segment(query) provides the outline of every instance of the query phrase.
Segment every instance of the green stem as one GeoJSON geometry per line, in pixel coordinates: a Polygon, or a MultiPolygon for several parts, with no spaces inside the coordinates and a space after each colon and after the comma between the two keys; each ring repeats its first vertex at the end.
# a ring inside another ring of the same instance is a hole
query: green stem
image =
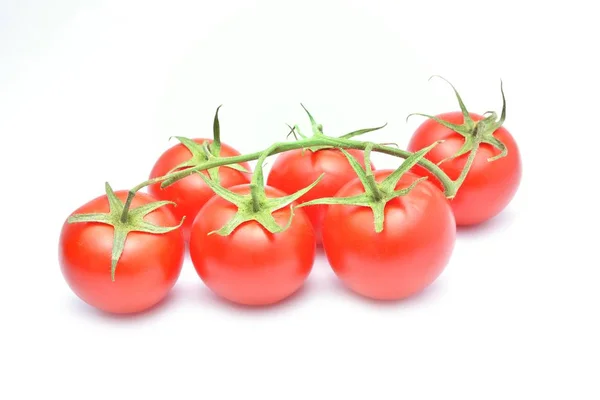
{"type": "Polygon", "coordinates": [[[322,145],[324,145],[323,138],[308,138],[293,142],[286,142],[276,143],[265,150],[258,152],[251,153],[243,155],[228,157],[224,157],[208,161],[201,166],[194,167],[174,172],[168,176],[164,176],[162,180],[172,179],[179,180],[199,171],[226,165],[241,163],[260,159],[267,151],[269,156],[293,150],[322,145]]]}
{"type": "Polygon", "coordinates": [[[364,155],[365,173],[367,185],[371,194],[376,201],[382,200],[383,196],[374,178],[371,166],[370,158],[371,152],[373,148],[374,143],[368,143],[365,148],[364,155]]]}
{"type": "MultiPolygon", "coordinates": [[[[456,195],[457,188],[454,182],[439,166],[425,158],[423,158],[417,163],[426,169],[440,181],[444,188],[445,197],[452,198],[456,195]]],[[[399,157],[406,159],[412,154],[411,152],[404,150],[381,145],[375,145],[372,150],[382,153],[399,157]]]]}
{"type": "Polygon", "coordinates": [[[251,184],[250,185],[250,190],[252,202],[252,207],[254,212],[257,212],[261,210],[259,198],[261,189],[257,184],[253,183],[251,184]]]}
{"type": "MultiPolygon", "coordinates": [[[[457,189],[455,184],[442,169],[434,163],[424,158],[417,163],[425,168],[437,178],[443,185],[445,195],[450,198],[454,197],[457,189]]],[[[411,152],[397,148],[387,146],[378,144],[373,144],[372,150],[377,152],[394,156],[406,159],[412,155],[411,152]]],[[[363,150],[367,147],[368,143],[353,140],[327,137],[328,144],[336,145],[342,147],[363,150]]]]}
{"type": "Polygon", "coordinates": [[[449,198],[454,198],[458,190],[466,178],[467,175],[470,170],[473,163],[480,145],[480,141],[476,140],[471,151],[470,152],[464,167],[459,176],[454,182],[455,187],[454,194],[449,198]]]}
{"type": "Polygon", "coordinates": [[[378,187],[373,175],[369,173],[366,180],[368,184],[371,194],[376,201],[377,201],[381,200],[383,196],[382,196],[381,192],[378,187]]]}
{"type": "MultiPolygon", "coordinates": [[[[311,147],[333,145],[347,148],[363,150],[367,147],[367,142],[363,142],[345,139],[333,138],[325,136],[316,138],[312,137],[292,142],[287,142],[277,143],[272,147],[276,148],[268,155],[273,155],[293,150],[311,147]]],[[[171,179],[180,180],[198,171],[226,165],[246,162],[256,160],[262,156],[264,151],[237,156],[220,158],[206,162],[203,166],[194,167],[183,170],[177,171],[168,176],[161,177],[160,181],[171,179]]],[[[452,197],[456,194],[455,183],[434,163],[424,158],[417,162],[434,175],[443,185],[446,197],[452,197]]],[[[372,146],[374,151],[402,158],[408,158],[412,153],[408,151],[383,145],[376,144],[372,146]]]]}
{"type": "Polygon", "coordinates": [[[120,219],[124,224],[127,220],[132,201],[138,191],[147,186],[157,183],[161,182],[169,177],[171,175],[166,175],[158,177],[143,182],[129,190],[128,196],[124,204],[123,210],[120,219]]]}
{"type": "Polygon", "coordinates": [[[127,220],[129,211],[131,204],[136,192],[136,191],[131,190],[129,191],[128,196],[125,203],[124,202],[124,207],[120,217],[120,221],[124,224],[127,220]]]}
{"type": "MultiPolygon", "coordinates": [[[[480,146],[485,137],[485,131],[486,125],[481,123],[483,121],[478,121],[474,127],[474,137],[473,144],[466,162],[458,178],[454,182],[454,191],[452,195],[447,197],[451,199],[454,198],[458,190],[461,186],[466,178],[471,168],[477,154],[480,146]]],[[[495,116],[493,119],[495,120],[495,116]]]]}
{"type": "MultiPolygon", "coordinates": [[[[271,145],[268,149],[261,151],[237,156],[216,158],[198,166],[176,171],[169,174],[151,179],[141,183],[130,190],[121,217],[121,221],[126,222],[129,209],[136,192],[147,186],[162,182],[168,179],[178,181],[199,171],[222,166],[247,162],[265,158],[268,156],[304,148],[324,146],[331,146],[352,149],[364,150],[371,145],[373,151],[405,159],[411,156],[411,152],[385,145],[340,138],[335,138],[322,135],[316,137],[310,137],[292,142],[282,142],[271,145]]],[[[473,162],[479,143],[476,143],[467,163],[459,178],[455,181],[449,178],[443,170],[434,163],[424,158],[417,163],[425,168],[440,181],[443,186],[445,197],[453,198],[466,176],[473,162]]]]}

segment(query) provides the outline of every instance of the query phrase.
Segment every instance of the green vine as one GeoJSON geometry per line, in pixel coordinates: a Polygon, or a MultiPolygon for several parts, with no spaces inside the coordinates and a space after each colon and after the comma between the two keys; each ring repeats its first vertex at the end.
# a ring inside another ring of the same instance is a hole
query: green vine
{"type": "Polygon", "coordinates": [[[395,197],[404,196],[425,178],[417,180],[408,188],[395,191],[395,186],[404,173],[417,164],[425,168],[442,184],[445,196],[450,200],[455,197],[469,172],[481,143],[487,143],[500,150],[500,154],[487,160],[492,162],[507,155],[507,147],[492,134],[503,124],[506,117],[506,102],[501,82],[502,108],[500,119],[495,112],[485,112],[483,120],[473,121],[458,92],[451,83],[440,77],[452,87],[464,118],[463,125],[452,124],[428,114],[415,113],[408,116],[417,115],[432,119],[456,132],[464,137],[464,145],[450,159],[469,153],[462,172],[456,180],[452,180],[439,166],[424,158],[425,154],[440,142],[414,153],[396,147],[392,144],[380,144],[355,139],[365,134],[382,129],[387,125],[357,130],[337,137],[326,135],[311,113],[301,104],[311,123],[312,135],[307,136],[302,133],[298,125],[291,127],[287,138],[294,136],[294,141],[278,142],[261,151],[230,157],[220,157],[221,135],[218,113],[221,106],[215,112],[212,143],[205,142],[201,145],[188,138],[176,137],[192,154],[191,158],[174,168],[165,175],[145,181],[130,189],[125,202],[119,203],[107,183],[107,194],[111,203],[111,212],[105,215],[74,215],[68,222],[103,222],[115,226],[115,248],[113,252],[112,276],[123,247],[127,232],[137,230],[161,234],[178,227],[164,228],[142,225],[144,214],[169,202],[160,202],[130,211],[131,203],[137,192],[148,186],[159,183],[164,188],[193,174],[207,170],[209,175],[199,174],[209,187],[218,195],[238,206],[238,214],[215,234],[229,235],[240,223],[249,220],[256,220],[272,233],[282,232],[291,222],[283,227],[276,224],[271,214],[278,209],[289,205],[317,184],[322,177],[309,186],[289,196],[275,199],[267,198],[264,192],[263,164],[267,157],[294,150],[317,151],[330,148],[340,149],[345,155],[365,188],[365,194],[351,198],[323,198],[304,203],[300,207],[322,204],[353,204],[371,207],[374,215],[374,226],[377,233],[383,229],[383,211],[386,202],[395,197]],[[258,160],[257,166],[253,174],[249,195],[240,195],[220,186],[217,172],[219,167],[227,167],[245,171],[240,163],[258,160]],[[401,158],[406,160],[387,179],[380,183],[375,182],[368,159],[373,151],[401,158]],[[355,149],[364,151],[366,170],[362,169],[357,160],[347,153],[346,149],[355,149]]]}

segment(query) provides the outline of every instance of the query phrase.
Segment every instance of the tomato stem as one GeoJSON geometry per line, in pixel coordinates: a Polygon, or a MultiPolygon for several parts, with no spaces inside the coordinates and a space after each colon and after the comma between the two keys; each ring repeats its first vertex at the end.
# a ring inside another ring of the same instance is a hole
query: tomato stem
{"type": "MultiPolygon", "coordinates": [[[[265,150],[237,156],[225,157],[215,157],[196,166],[176,171],[145,181],[130,189],[121,216],[121,222],[126,223],[132,201],[138,191],[148,186],[159,183],[167,186],[195,173],[213,168],[257,160],[264,161],[267,156],[310,147],[329,147],[349,149],[366,150],[369,146],[372,151],[406,159],[414,153],[386,145],[341,138],[336,138],[323,135],[316,137],[310,137],[292,142],[283,142],[275,143],[265,150]]],[[[434,163],[424,158],[419,160],[418,164],[425,168],[441,182],[444,189],[444,193],[447,198],[453,198],[466,176],[474,159],[477,148],[474,148],[460,177],[455,181],[449,178],[443,170],[434,163]]],[[[378,191],[373,190],[374,196],[381,195],[378,191]]],[[[253,208],[260,206],[253,203],[253,208]]]]}
{"type": "MultiPolygon", "coordinates": [[[[257,160],[261,166],[261,173],[260,184],[253,179],[252,206],[255,211],[260,208],[257,192],[264,184],[262,180],[262,164],[268,156],[300,149],[317,149],[326,148],[353,149],[365,151],[373,151],[405,159],[411,157],[414,153],[391,146],[394,144],[377,144],[352,139],[353,137],[382,128],[386,126],[359,130],[339,137],[325,136],[321,125],[317,123],[307,109],[302,105],[310,119],[313,130],[313,136],[309,137],[300,134],[299,129],[293,128],[292,132],[298,131],[301,138],[293,142],[278,142],[261,151],[238,156],[226,157],[220,157],[220,126],[218,116],[220,106],[216,109],[213,127],[213,156],[205,160],[197,160],[196,164],[188,164],[187,168],[171,171],[165,175],[143,182],[130,190],[121,215],[121,222],[126,223],[131,204],[136,192],[145,187],[153,184],[160,183],[162,188],[166,187],[195,173],[206,170],[257,160]]],[[[504,122],[506,111],[506,102],[501,84],[501,91],[503,103],[502,114],[499,121],[495,120],[495,113],[481,121],[475,122],[471,120],[462,100],[452,85],[465,119],[465,125],[450,127],[467,138],[463,151],[458,153],[454,157],[458,156],[469,151],[469,156],[461,173],[457,179],[453,180],[436,164],[424,158],[419,159],[417,163],[431,173],[442,184],[445,196],[450,199],[454,198],[472,166],[481,143],[489,143],[503,152],[488,162],[507,154],[504,145],[492,136],[493,132],[504,122]]],[[[382,193],[373,179],[367,179],[367,186],[372,190],[374,198],[382,198],[382,193]]],[[[443,124],[448,124],[435,117],[424,114],[417,114],[433,119],[443,124]]]]}
{"type": "Polygon", "coordinates": [[[260,194],[259,192],[261,189],[257,184],[253,183],[251,184],[250,185],[250,191],[252,203],[252,208],[255,213],[259,212],[261,208],[259,198],[260,200],[260,194]]]}
{"type": "MultiPolygon", "coordinates": [[[[444,192],[445,196],[450,198],[455,196],[457,188],[455,184],[441,168],[434,163],[424,158],[418,160],[418,164],[425,168],[441,182],[444,188],[444,192]]],[[[370,143],[346,139],[326,137],[327,143],[337,147],[365,150],[370,143]]],[[[372,151],[394,156],[405,159],[413,155],[411,152],[404,150],[381,144],[372,144],[372,151]]]]}
{"type": "MultiPolygon", "coordinates": [[[[368,143],[349,139],[335,138],[323,135],[318,137],[311,137],[293,142],[281,142],[269,147],[270,150],[269,155],[273,155],[289,151],[311,147],[332,147],[350,149],[366,150],[368,143]]],[[[177,171],[165,176],[156,178],[168,184],[163,186],[167,186],[194,173],[211,168],[257,160],[265,153],[262,151],[236,156],[215,158],[195,167],[177,171]]],[[[453,197],[457,191],[454,183],[443,170],[434,163],[426,159],[422,159],[417,163],[424,167],[441,182],[444,188],[445,195],[448,197],[453,197]]],[[[414,154],[408,151],[380,144],[373,144],[372,150],[376,152],[390,155],[405,159],[414,154]]]]}
{"type": "Polygon", "coordinates": [[[463,183],[467,176],[475,159],[478,150],[480,146],[480,142],[476,139],[470,152],[464,167],[459,176],[454,182],[455,187],[453,196],[447,197],[451,199],[454,198],[458,190],[463,183]]]}
{"type": "Polygon", "coordinates": [[[130,189],[128,195],[124,204],[122,212],[119,220],[123,223],[127,223],[128,216],[132,201],[138,191],[145,187],[153,184],[158,183],[168,178],[169,174],[162,176],[158,177],[145,181],[130,189]]]}
{"type": "Polygon", "coordinates": [[[366,181],[372,196],[376,201],[380,201],[383,197],[381,192],[377,185],[377,184],[373,175],[371,174],[367,174],[366,177],[367,177],[366,181]]]}
{"type": "Polygon", "coordinates": [[[133,198],[135,197],[136,191],[130,190],[129,192],[120,217],[120,221],[124,224],[127,220],[129,211],[133,198]]]}

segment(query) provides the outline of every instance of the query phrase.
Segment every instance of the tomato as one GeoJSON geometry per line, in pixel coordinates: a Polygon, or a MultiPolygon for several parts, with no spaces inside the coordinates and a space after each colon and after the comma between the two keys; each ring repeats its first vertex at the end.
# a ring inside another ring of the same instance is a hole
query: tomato
{"type": "MultiPolygon", "coordinates": [[[[210,289],[220,296],[233,302],[246,305],[265,305],[277,303],[291,295],[301,287],[311,271],[316,252],[315,235],[309,220],[302,209],[295,210],[291,225],[284,231],[273,234],[256,221],[247,221],[238,226],[230,235],[222,236],[216,233],[208,235],[208,233],[219,229],[232,219],[238,210],[237,206],[218,196],[213,196],[197,215],[192,226],[189,249],[193,264],[199,276],[210,289]]],[[[285,226],[290,218],[290,206],[275,211],[272,215],[279,226],[285,226]]],[[[265,186],[266,197],[282,197],[287,194],[273,187],[265,186]]],[[[250,193],[250,185],[239,185],[229,188],[233,193],[244,194],[250,193]]]]}
{"type": "MultiPolygon", "coordinates": [[[[375,232],[373,211],[369,207],[350,205],[329,205],[323,225],[323,246],[328,260],[334,272],[348,288],[365,297],[380,300],[399,300],[418,293],[432,283],[443,271],[449,260],[455,244],[456,228],[455,221],[448,201],[437,187],[427,180],[419,183],[406,195],[389,200],[384,208],[384,229],[379,234],[375,232]]],[[[366,191],[358,178],[346,184],[335,196],[344,197],[359,195],[366,191]]],[[[396,185],[396,190],[407,188],[418,177],[414,174],[405,172],[396,185]]],[[[375,181],[381,182],[394,171],[388,170],[374,171],[375,181]]]]}
{"type": "MultiPolygon", "coordinates": [[[[492,135],[504,144],[508,151],[507,155],[489,163],[488,158],[495,156],[501,151],[486,143],[481,144],[469,173],[451,203],[457,225],[475,225],[490,219],[500,213],[510,202],[514,196],[520,183],[522,171],[521,157],[517,144],[507,129],[500,127],[492,135]]],[[[408,150],[414,152],[439,140],[445,141],[437,146],[424,157],[431,161],[437,163],[455,154],[462,146],[465,140],[463,136],[429,118],[420,125],[413,135],[408,146],[408,150]]],[[[439,167],[454,181],[460,174],[469,155],[468,153],[443,162],[439,167]]],[[[461,112],[451,112],[437,115],[440,119],[455,124],[463,124],[464,118],[461,112]]],[[[438,180],[432,177],[429,172],[420,166],[415,166],[412,171],[423,176],[428,176],[441,187],[438,180]]],[[[468,113],[475,122],[483,119],[480,114],[468,113]]]]}
{"type": "MultiPolygon", "coordinates": [[[[339,149],[322,149],[317,151],[301,150],[295,150],[280,154],[276,159],[268,176],[267,185],[277,188],[287,193],[293,193],[315,181],[321,174],[325,173],[323,179],[313,188],[298,200],[299,204],[318,198],[331,197],[346,183],[356,178],[356,174],[350,165],[347,159],[339,149]]],[[[314,205],[304,209],[310,220],[317,236],[317,243],[321,243],[321,231],[323,221],[328,205],[314,205]]],[[[363,152],[359,150],[349,149],[347,151],[358,160],[364,169],[364,159],[363,152]]],[[[371,163],[372,169],[376,168],[371,163]]]]}
{"type": "MultiPolygon", "coordinates": [[[[172,201],[178,205],[174,209],[175,215],[179,218],[186,217],[183,227],[184,238],[189,239],[189,230],[196,215],[205,203],[215,194],[205,183],[199,175],[195,173],[178,181],[162,189],[158,183],[148,187],[148,191],[158,199],[172,201]]],[[[150,174],[150,179],[165,175],[180,164],[190,159],[192,153],[184,144],[180,143],[165,151],[157,160],[150,174]]],[[[219,167],[219,173],[220,185],[226,187],[250,182],[249,174],[226,167],[219,167]]],[[[221,143],[220,156],[224,157],[239,156],[239,152],[226,144],[221,143]]],[[[199,145],[205,142],[212,143],[212,139],[197,138],[192,140],[199,145]]],[[[250,171],[249,163],[240,163],[246,170],[250,171]]],[[[208,176],[208,171],[200,171],[204,175],[208,176]]]]}
{"type": "MultiPolygon", "coordinates": [[[[59,260],[62,273],[67,283],[77,296],[90,305],[104,311],[114,313],[132,313],[145,310],[155,305],[165,298],[178,279],[184,260],[185,244],[181,230],[177,229],[163,234],[155,234],[143,232],[131,232],[127,234],[124,249],[117,263],[114,282],[111,278],[111,258],[113,246],[113,226],[97,222],[70,223],[65,221],[60,235],[59,246],[59,260]]],[[[179,222],[170,210],[171,206],[164,206],[146,214],[145,221],[161,227],[176,226],[179,222]]],[[[107,196],[103,195],[92,200],[74,211],[71,215],[85,213],[108,213],[110,208],[107,196]]],[[[139,192],[133,199],[131,209],[156,201],[152,196],[139,192]]],[[[127,196],[127,191],[117,191],[115,196],[123,202],[127,196]]]]}

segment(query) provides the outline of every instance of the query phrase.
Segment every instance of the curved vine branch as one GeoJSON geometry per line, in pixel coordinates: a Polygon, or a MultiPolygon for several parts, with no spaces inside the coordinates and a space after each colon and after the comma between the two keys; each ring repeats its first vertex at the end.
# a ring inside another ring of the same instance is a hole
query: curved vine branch
{"type": "MultiPolygon", "coordinates": [[[[344,150],[349,149],[372,151],[406,159],[413,157],[414,153],[396,147],[392,144],[377,144],[367,141],[360,141],[355,138],[361,135],[384,128],[387,124],[373,128],[362,129],[337,137],[329,136],[324,133],[322,125],[317,123],[308,110],[302,105],[310,120],[313,133],[312,137],[301,134],[297,125],[292,128],[290,134],[294,134],[296,140],[292,142],[276,142],[264,150],[242,155],[227,157],[221,157],[219,153],[220,135],[220,128],[218,118],[218,112],[221,106],[217,108],[213,127],[216,150],[210,149],[206,157],[199,157],[192,162],[187,163],[185,168],[172,171],[163,176],[144,181],[131,189],[124,205],[121,216],[121,221],[127,221],[130,204],[136,192],[147,186],[161,182],[161,189],[193,174],[206,170],[214,171],[217,167],[228,166],[256,160],[263,161],[269,156],[300,149],[311,151],[332,148],[344,150]]],[[[500,119],[496,120],[497,114],[493,112],[482,120],[476,122],[472,120],[460,96],[454,87],[450,84],[454,91],[465,120],[462,125],[454,125],[441,120],[437,117],[422,113],[408,115],[418,115],[430,118],[453,130],[465,138],[465,142],[463,146],[452,158],[469,153],[464,167],[457,180],[452,180],[438,165],[424,158],[420,158],[417,163],[431,173],[442,184],[445,196],[450,199],[454,198],[469,172],[481,144],[488,143],[502,150],[501,154],[489,160],[491,162],[506,155],[506,147],[492,135],[503,124],[506,113],[506,102],[501,84],[502,102],[502,111],[500,119]]]]}

